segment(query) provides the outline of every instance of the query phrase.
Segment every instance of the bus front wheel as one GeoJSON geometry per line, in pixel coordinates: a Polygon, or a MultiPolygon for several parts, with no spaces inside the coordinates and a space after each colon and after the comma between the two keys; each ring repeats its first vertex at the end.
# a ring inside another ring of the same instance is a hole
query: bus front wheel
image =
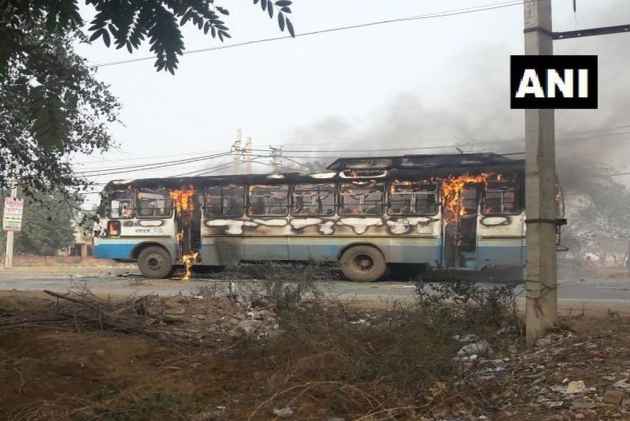
{"type": "Polygon", "coordinates": [[[346,278],[352,281],[359,282],[373,282],[378,280],[385,274],[387,267],[385,259],[382,253],[374,247],[361,245],[351,247],[343,253],[340,259],[341,269],[346,278]]]}
{"type": "Polygon", "coordinates": [[[138,258],[138,265],[140,270],[145,277],[152,278],[166,278],[172,273],[173,267],[170,255],[164,248],[157,246],[150,246],[141,251],[138,258]]]}

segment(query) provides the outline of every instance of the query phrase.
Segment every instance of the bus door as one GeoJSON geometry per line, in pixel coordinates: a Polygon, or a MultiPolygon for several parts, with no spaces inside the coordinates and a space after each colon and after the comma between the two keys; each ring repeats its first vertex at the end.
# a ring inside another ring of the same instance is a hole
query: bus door
{"type": "Polygon", "coordinates": [[[481,194],[479,184],[465,184],[455,203],[450,206],[443,206],[443,257],[444,255],[443,265],[447,268],[475,268],[477,259],[477,224],[479,203],[481,194]]]}
{"type": "Polygon", "coordinates": [[[175,223],[177,259],[180,262],[184,256],[188,256],[195,255],[201,248],[201,210],[199,194],[191,187],[171,191],[171,197],[175,214],[175,223]]]}

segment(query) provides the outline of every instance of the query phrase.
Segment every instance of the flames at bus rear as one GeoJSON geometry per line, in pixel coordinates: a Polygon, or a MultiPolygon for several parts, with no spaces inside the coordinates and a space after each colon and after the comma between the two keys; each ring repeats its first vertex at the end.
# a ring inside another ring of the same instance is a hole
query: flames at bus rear
{"type": "MultiPolygon", "coordinates": [[[[471,175],[451,176],[443,180],[441,188],[442,198],[442,205],[445,210],[444,221],[447,224],[457,223],[461,217],[465,215],[466,210],[462,205],[462,194],[466,185],[473,184],[485,184],[492,174],[486,173],[482,173],[479,175],[471,175]]],[[[500,180],[500,175],[496,177],[500,180]]]]}

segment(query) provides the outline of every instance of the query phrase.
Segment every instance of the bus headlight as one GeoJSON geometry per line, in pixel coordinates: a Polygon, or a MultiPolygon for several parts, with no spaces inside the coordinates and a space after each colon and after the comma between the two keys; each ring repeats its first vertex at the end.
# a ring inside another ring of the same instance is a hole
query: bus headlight
{"type": "Polygon", "coordinates": [[[121,228],[120,221],[109,221],[107,225],[107,230],[108,236],[119,236],[121,232],[121,228]]]}

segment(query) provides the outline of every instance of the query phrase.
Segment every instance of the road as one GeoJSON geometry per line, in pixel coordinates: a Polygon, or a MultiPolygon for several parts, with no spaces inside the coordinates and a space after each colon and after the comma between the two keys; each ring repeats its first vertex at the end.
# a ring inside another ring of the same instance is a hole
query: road
{"type": "MultiPolygon", "coordinates": [[[[157,294],[163,295],[194,294],[205,287],[223,291],[227,290],[229,282],[225,280],[210,279],[202,274],[196,274],[192,281],[183,281],[175,279],[161,280],[143,278],[134,269],[124,268],[56,267],[54,268],[18,268],[10,270],[0,270],[0,290],[8,291],[12,290],[36,292],[45,289],[63,293],[72,287],[84,285],[97,295],[119,296],[157,294]]],[[[568,273],[561,273],[559,284],[559,300],[561,308],[576,310],[610,308],[630,314],[630,274],[600,275],[568,273]]],[[[317,284],[327,295],[349,300],[389,302],[411,300],[415,295],[415,284],[400,282],[381,282],[364,284],[340,281],[322,281],[317,284]]],[[[233,284],[238,289],[249,282],[236,280],[233,284]]],[[[524,295],[520,287],[520,296],[524,295]]]]}

